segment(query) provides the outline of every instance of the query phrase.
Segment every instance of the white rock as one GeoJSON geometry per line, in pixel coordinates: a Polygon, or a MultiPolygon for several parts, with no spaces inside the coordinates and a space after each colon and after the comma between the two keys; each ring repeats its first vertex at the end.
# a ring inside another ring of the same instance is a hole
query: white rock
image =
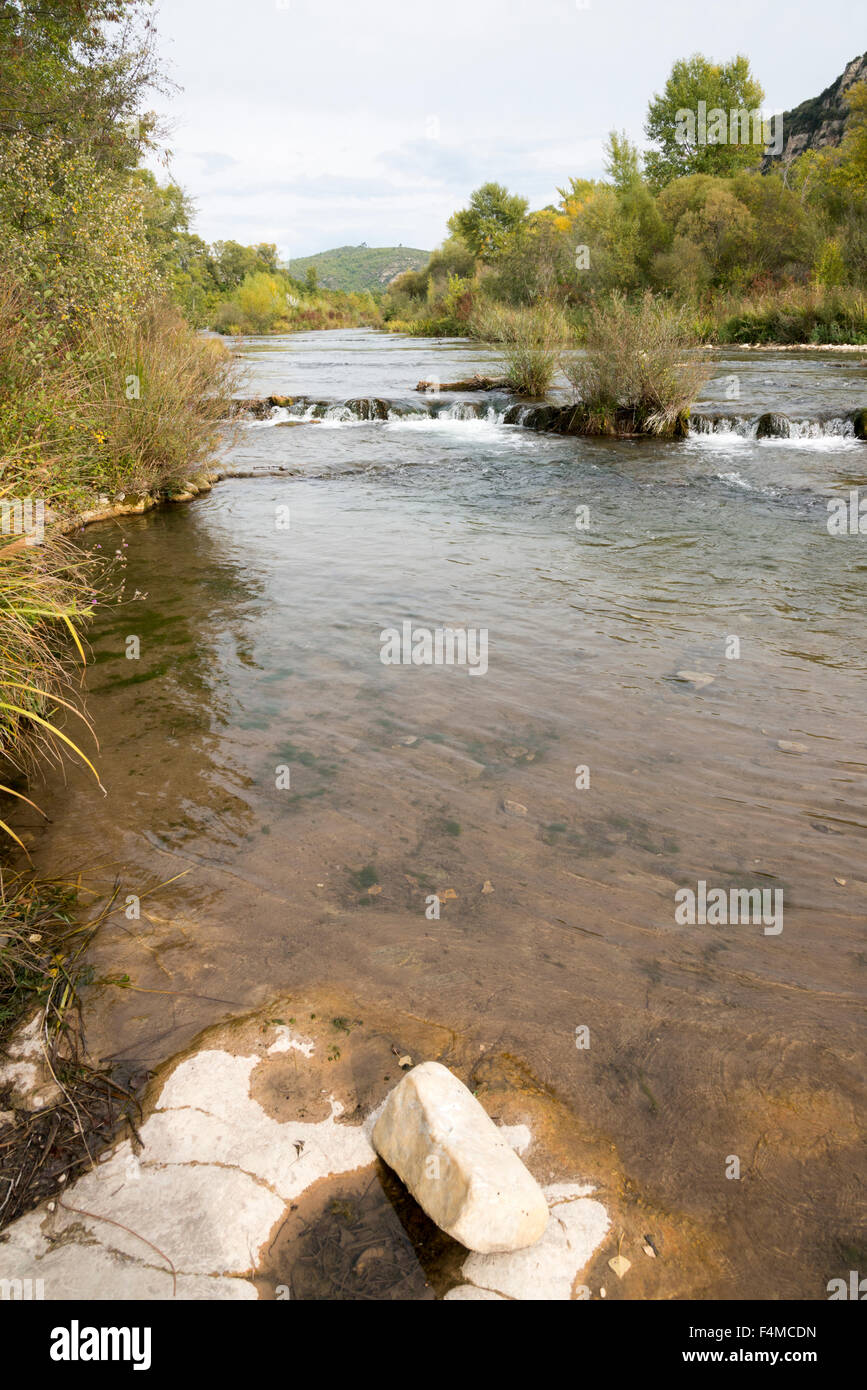
{"type": "Polygon", "coordinates": [[[414,1068],[390,1093],[373,1130],[373,1144],[380,1156],[398,1175],[430,1217],[444,1231],[472,1251],[484,1253],[518,1250],[537,1242],[548,1224],[548,1207],[542,1190],[477,1100],[454,1074],[437,1062],[426,1062],[414,1068]]]}
{"type": "Polygon", "coordinates": [[[469,1284],[464,1284],[451,1289],[444,1297],[443,1301],[507,1301],[503,1296],[491,1290],[481,1289],[469,1284]]]}
{"type": "Polygon", "coordinates": [[[504,1296],[523,1301],[570,1301],[576,1279],[604,1238],[609,1228],[609,1218],[601,1203],[584,1195],[591,1189],[579,1185],[557,1184],[545,1189],[551,1208],[551,1218],[543,1237],[531,1248],[506,1254],[472,1255],[463,1263],[462,1272],[465,1279],[477,1287],[497,1292],[504,1296]]]}

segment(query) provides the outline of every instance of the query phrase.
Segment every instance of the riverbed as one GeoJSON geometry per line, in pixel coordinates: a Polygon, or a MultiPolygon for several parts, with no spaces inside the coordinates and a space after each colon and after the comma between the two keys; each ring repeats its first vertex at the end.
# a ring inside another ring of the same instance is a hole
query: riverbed
{"type": "Polygon", "coordinates": [[[222,464],[231,474],[203,499],[88,528],[82,544],[122,558],[123,593],[95,617],[87,685],[106,797],[74,766],[37,796],[51,820],[30,830],[37,868],[81,873],[95,902],[118,882],[122,901],[140,898],[140,917],[116,911],[97,937],[86,1014],[91,1051],[143,1080],[209,1027],[284,998],[324,989],[364,1020],[399,1010],[460,1038],[464,1053],[499,1059],[517,1086],[569,1109],[598,1169],[552,1176],[617,1182],[619,1200],[660,1212],[704,1263],[671,1261],[663,1288],[667,1297],[826,1298],[826,1282],[863,1262],[863,1044],[867,715],[867,536],[828,534],[828,498],[867,484],[867,447],[845,429],[845,414],[867,402],[867,366],[852,353],[721,353],[700,411],[731,414],[733,425],[681,441],[561,439],[503,423],[501,403],[457,396],[422,414],[416,382],[461,378],[497,365],[473,343],[403,339],[356,329],[245,342],[246,395],[290,394],[333,403],[332,411],[242,422],[222,464]],[[679,924],[674,894],[696,885],[783,891],[782,931],[767,932],[761,922],[679,924]],[[485,631],[488,666],[383,664],[381,633],[403,625],[485,631]],[[756,440],[749,421],[772,409],[803,423],[793,438],[756,440]],[[398,403],[388,419],[359,421],[340,404],[360,396],[398,403]]]}

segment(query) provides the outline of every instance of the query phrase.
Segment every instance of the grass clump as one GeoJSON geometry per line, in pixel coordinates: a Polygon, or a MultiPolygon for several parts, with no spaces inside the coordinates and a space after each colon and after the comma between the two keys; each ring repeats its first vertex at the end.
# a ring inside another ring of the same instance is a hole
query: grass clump
{"type": "Polygon", "coordinates": [[[691,404],[711,374],[705,348],[688,324],[686,311],[648,292],[634,305],[618,294],[590,310],[586,320],[583,352],[564,361],[564,370],[577,395],[586,416],[584,432],[598,434],[624,433],[624,429],[667,436],[683,432],[691,404]]]}
{"type": "Polygon", "coordinates": [[[550,388],[557,372],[562,351],[569,335],[566,317],[557,306],[547,301],[531,306],[512,307],[487,301],[476,310],[472,323],[473,334],[495,346],[503,357],[510,386],[517,394],[533,397],[543,397],[550,388]]]}
{"type": "MultiPolygon", "coordinates": [[[[56,762],[69,751],[81,759],[99,781],[94,765],[78,745],[60,726],[59,716],[67,711],[79,716],[90,730],[82,710],[76,670],[85,657],[77,632],[96,600],[91,581],[92,564],[66,542],[56,539],[43,546],[27,546],[12,541],[5,554],[0,550],[0,760],[10,772],[31,776],[39,764],[56,762]]],[[[0,792],[26,802],[30,799],[8,784],[8,773],[0,792]]],[[[0,829],[20,846],[22,841],[2,819],[0,829]]]]}
{"type": "Polygon", "coordinates": [[[814,284],[807,286],[796,286],[742,296],[727,296],[717,306],[715,336],[720,343],[743,344],[867,344],[867,294],[851,286],[826,286],[814,284]]]}

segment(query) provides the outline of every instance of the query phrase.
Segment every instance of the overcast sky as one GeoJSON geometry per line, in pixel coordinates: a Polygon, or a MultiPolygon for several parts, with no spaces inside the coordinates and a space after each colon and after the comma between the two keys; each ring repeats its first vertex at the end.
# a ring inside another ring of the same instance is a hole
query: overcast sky
{"type": "Polygon", "coordinates": [[[673,62],[698,50],[718,61],[744,51],[766,92],[766,111],[784,110],[822,91],[864,47],[852,0],[789,0],[783,5],[762,0],[655,0],[289,0],[161,0],[158,9],[161,52],[181,91],[158,104],[172,119],[170,173],[197,202],[197,230],[207,240],[274,241],[287,258],[346,244],[403,245],[430,249],[444,238],[447,218],[480,183],[495,179],[543,207],[570,176],[599,176],[605,135],[615,126],[640,143],[648,98],[663,86],[673,62]]]}

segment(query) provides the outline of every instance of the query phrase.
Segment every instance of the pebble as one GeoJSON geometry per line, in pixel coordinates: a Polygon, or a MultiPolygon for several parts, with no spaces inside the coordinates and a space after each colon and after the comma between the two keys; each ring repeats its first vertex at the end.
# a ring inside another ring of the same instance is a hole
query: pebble
{"type": "Polygon", "coordinates": [[[715,678],[708,673],[685,670],[681,670],[676,673],[676,679],[700,688],[714,682],[715,678]]]}

